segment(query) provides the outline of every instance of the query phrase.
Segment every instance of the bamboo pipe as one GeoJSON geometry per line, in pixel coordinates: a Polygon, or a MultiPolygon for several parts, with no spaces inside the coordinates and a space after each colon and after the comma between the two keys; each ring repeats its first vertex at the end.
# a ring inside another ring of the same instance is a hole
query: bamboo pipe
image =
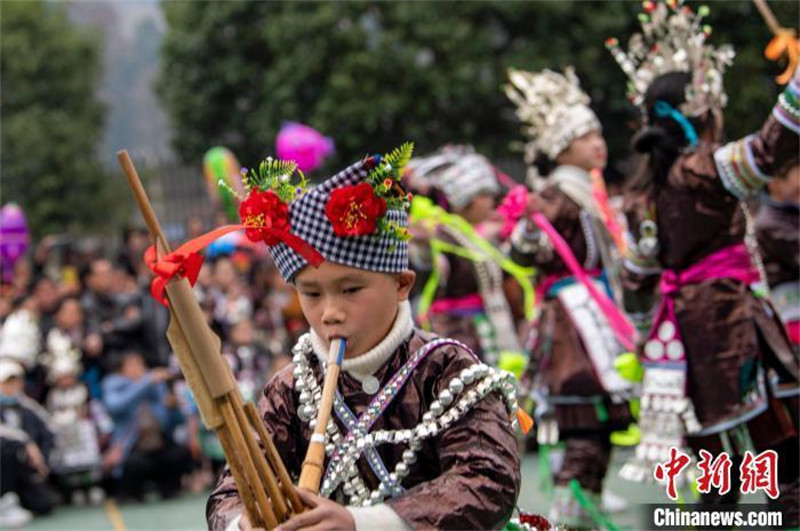
{"type": "MultiPolygon", "coordinates": [[[[170,309],[173,318],[177,318],[184,339],[193,354],[192,361],[188,361],[185,367],[182,363],[180,368],[185,369],[188,383],[196,381],[215,398],[225,395],[236,387],[226,362],[219,356],[219,340],[205,324],[205,319],[186,279],[169,282],[166,289],[171,304],[170,309]]],[[[170,253],[170,248],[131,159],[126,150],[120,150],[117,155],[140,211],[154,239],[159,252],[170,253]]],[[[203,414],[204,420],[209,416],[218,418],[218,412],[215,416],[212,411],[207,411],[208,415],[203,414]]],[[[212,409],[207,405],[206,410],[212,409]]]]}
{"type": "Polygon", "coordinates": [[[244,409],[251,423],[264,446],[267,458],[273,470],[276,470],[281,487],[286,498],[290,503],[292,511],[296,514],[302,513],[305,509],[297,493],[294,488],[290,477],[272,440],[267,432],[256,408],[253,403],[249,402],[244,404],[244,409]]]}
{"type": "Polygon", "coordinates": [[[228,463],[232,475],[249,520],[252,526],[257,528],[260,527],[265,528],[265,524],[260,511],[254,494],[244,472],[244,466],[238,459],[236,451],[229,432],[226,428],[223,427],[216,431],[228,463]]]}
{"type": "MultiPolygon", "coordinates": [[[[265,485],[272,505],[274,516],[278,522],[284,521],[288,515],[288,508],[285,500],[278,485],[277,478],[262,453],[254,437],[246,437],[244,440],[247,446],[247,449],[251,456],[261,456],[261,459],[253,459],[261,484],[265,485]]],[[[250,423],[241,404],[233,404],[232,409],[236,417],[237,424],[244,430],[253,428],[250,423]]],[[[232,399],[236,402],[236,396],[232,399]]]]}
{"type": "MultiPolygon", "coordinates": [[[[219,340],[208,327],[186,279],[175,279],[167,285],[167,294],[171,303],[170,312],[172,317],[168,334],[174,349],[183,353],[179,358],[182,370],[197,400],[204,422],[216,429],[247,512],[252,523],[259,527],[274,528],[278,523],[273,513],[271,504],[260,484],[259,472],[267,469],[265,458],[256,448],[254,453],[250,443],[253,439],[250,427],[241,410],[241,398],[229,368],[219,355],[219,340]],[[255,462],[261,465],[257,471],[255,462]]],[[[140,210],[155,240],[157,252],[161,255],[170,252],[168,244],[128,153],[124,150],[117,153],[118,157],[140,210]]]]}
{"type": "Polygon", "coordinates": [[[331,413],[342,360],[346,349],[346,340],[342,338],[335,338],[331,341],[326,369],[321,401],[314,433],[312,435],[311,439],[302,468],[298,486],[314,493],[318,493],[323,472],[327,428],[331,413]]]}
{"type": "Polygon", "coordinates": [[[252,488],[266,529],[274,529],[278,524],[265,490],[261,488],[259,475],[254,464],[254,458],[263,457],[259,455],[253,456],[246,441],[246,435],[239,425],[230,400],[226,397],[218,401],[226,427],[229,431],[235,457],[241,460],[245,484],[252,488]]]}

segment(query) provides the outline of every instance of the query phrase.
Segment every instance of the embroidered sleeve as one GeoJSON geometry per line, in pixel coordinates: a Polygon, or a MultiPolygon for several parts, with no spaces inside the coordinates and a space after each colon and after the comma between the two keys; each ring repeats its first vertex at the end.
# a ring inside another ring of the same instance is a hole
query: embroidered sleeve
{"type": "Polygon", "coordinates": [[[796,75],[780,96],[767,121],[759,132],[725,145],[715,151],[714,158],[718,173],[726,189],[740,201],[755,194],[772,179],[775,172],[788,162],[796,158],[800,147],[798,136],[800,132],[800,78],[796,75]]]}

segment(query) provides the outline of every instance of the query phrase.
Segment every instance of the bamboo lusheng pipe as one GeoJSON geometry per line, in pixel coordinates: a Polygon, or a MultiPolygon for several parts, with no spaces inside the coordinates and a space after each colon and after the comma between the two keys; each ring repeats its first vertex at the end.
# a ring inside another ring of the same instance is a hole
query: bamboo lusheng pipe
{"type": "MultiPolygon", "coordinates": [[[[187,280],[177,275],[167,283],[166,289],[171,317],[168,338],[175,351],[187,382],[194,395],[205,425],[216,430],[249,519],[253,526],[271,529],[289,517],[287,498],[295,512],[300,512],[302,505],[294,492],[285,499],[278,485],[279,478],[285,491],[291,489],[288,473],[268,437],[263,425],[253,424],[252,413],[249,419],[230,367],[221,357],[219,338],[209,329],[187,280]],[[253,427],[263,439],[268,455],[262,453],[254,438],[253,427]],[[272,501],[268,498],[263,483],[267,485],[272,501]]],[[[128,153],[123,150],[117,154],[140,210],[156,243],[157,255],[162,256],[171,251],[128,153]]]]}
{"type": "MultiPolygon", "coordinates": [[[[279,488],[277,479],[270,469],[266,459],[254,460],[255,469],[262,485],[266,487],[272,506],[273,517],[277,521],[284,521],[288,516],[288,510],[287,505],[279,488]]],[[[236,418],[237,425],[244,430],[253,428],[250,423],[241,404],[237,404],[236,406],[231,408],[236,418]]],[[[250,455],[263,455],[254,437],[243,438],[250,455]]]]}
{"type": "MultiPolygon", "coordinates": [[[[214,429],[222,424],[221,415],[213,400],[205,378],[193,357],[186,355],[191,345],[188,341],[187,331],[183,328],[178,320],[172,319],[167,334],[173,348],[176,342],[183,343],[186,348],[174,348],[187,383],[194,393],[202,419],[209,428],[214,429]]],[[[127,152],[123,149],[117,155],[140,211],[155,241],[159,253],[170,253],[170,248],[147,196],[137,172],[127,152]]],[[[175,297],[175,292],[169,292],[176,285],[184,284],[186,289],[190,289],[186,280],[182,280],[170,283],[167,289],[168,296],[175,297]]],[[[209,348],[219,348],[219,338],[212,334],[205,338],[209,343],[209,348]]]]}
{"type": "Polygon", "coordinates": [[[335,338],[331,341],[326,369],[321,401],[316,421],[316,425],[303,463],[298,486],[318,494],[322,475],[325,455],[325,447],[327,428],[331,413],[342,360],[346,349],[346,340],[342,338],[335,338]]]}
{"type": "Polygon", "coordinates": [[[294,488],[290,477],[285,467],[279,465],[282,463],[279,453],[273,442],[269,436],[256,408],[252,401],[244,404],[245,412],[264,446],[267,458],[273,468],[277,470],[280,486],[293,511],[297,513],[303,512],[305,509],[297,493],[294,488]]]}

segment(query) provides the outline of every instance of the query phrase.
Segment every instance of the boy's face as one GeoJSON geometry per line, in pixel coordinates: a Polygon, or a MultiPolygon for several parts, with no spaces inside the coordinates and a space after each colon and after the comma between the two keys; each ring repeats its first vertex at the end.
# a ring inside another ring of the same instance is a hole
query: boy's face
{"type": "Polygon", "coordinates": [[[366,271],[325,261],[318,269],[306,267],[298,273],[295,282],[304,315],[317,334],[328,343],[334,338],[343,337],[347,339],[346,358],[353,358],[365,353],[382,341],[393,325],[398,309],[398,303],[407,299],[415,277],[414,272],[408,271],[398,274],[389,274],[366,271]]]}

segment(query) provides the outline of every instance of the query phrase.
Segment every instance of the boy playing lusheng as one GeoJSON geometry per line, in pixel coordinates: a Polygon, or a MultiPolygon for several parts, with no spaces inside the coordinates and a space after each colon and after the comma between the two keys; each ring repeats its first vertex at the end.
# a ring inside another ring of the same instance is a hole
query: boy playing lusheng
{"type": "MultiPolygon", "coordinates": [[[[245,180],[250,194],[239,209],[249,238],[265,240],[284,279],[293,283],[299,293],[303,312],[313,329],[293,347],[293,363],[278,373],[265,387],[258,406],[267,429],[291,475],[298,477],[316,420],[330,339],[346,337],[347,347],[328,433],[327,456],[320,496],[301,491],[301,498],[310,509],[281,525],[280,529],[488,529],[502,526],[510,517],[519,491],[520,467],[511,418],[516,409],[514,378],[479,363],[474,354],[461,344],[415,329],[407,297],[415,279],[407,264],[407,210],[410,199],[398,184],[399,174],[412,153],[408,143],[385,158],[371,157],[354,164],[307,193],[288,182],[293,167],[269,161],[245,180]]],[[[210,530],[249,528],[235,484],[227,468],[207,503],[207,517],[210,530]]]]}

